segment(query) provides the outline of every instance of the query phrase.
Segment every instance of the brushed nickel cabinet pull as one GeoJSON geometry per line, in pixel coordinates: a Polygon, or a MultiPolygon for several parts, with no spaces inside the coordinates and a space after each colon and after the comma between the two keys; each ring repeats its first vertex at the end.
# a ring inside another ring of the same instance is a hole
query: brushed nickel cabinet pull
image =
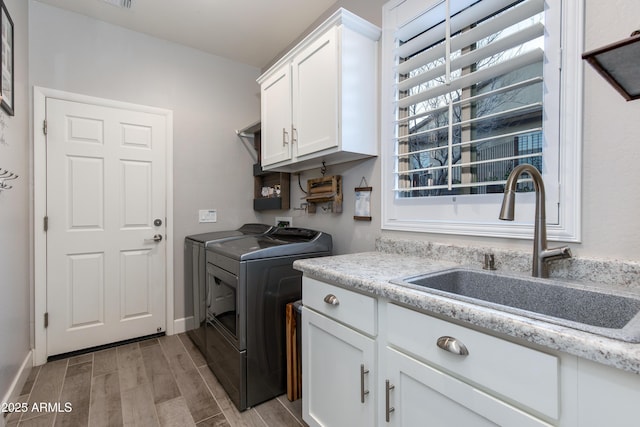
{"type": "Polygon", "coordinates": [[[288,131],[287,133],[286,128],[283,128],[283,133],[282,137],[283,145],[284,147],[287,143],[288,145],[288,131]]]}
{"type": "Polygon", "coordinates": [[[369,370],[365,368],[364,364],[361,364],[360,369],[361,389],[361,403],[365,403],[365,396],[369,394],[369,390],[365,390],[365,386],[364,382],[365,378],[365,374],[369,374],[369,370]]]}
{"type": "Polygon", "coordinates": [[[329,294],[324,297],[324,302],[329,303],[327,304],[335,305],[335,306],[339,305],[339,301],[337,297],[336,296],[332,294],[329,294]]]}
{"type": "Polygon", "coordinates": [[[291,135],[292,138],[291,143],[294,144],[297,142],[298,136],[298,132],[296,127],[292,126],[291,135]]]}
{"type": "Polygon", "coordinates": [[[395,411],[395,408],[390,406],[390,391],[394,389],[396,387],[393,385],[391,385],[389,380],[385,380],[385,417],[387,423],[390,422],[390,414],[395,411]]]}
{"type": "Polygon", "coordinates": [[[449,336],[443,336],[437,339],[437,346],[442,349],[451,353],[458,355],[465,356],[469,354],[468,350],[464,344],[453,337],[449,336]]]}

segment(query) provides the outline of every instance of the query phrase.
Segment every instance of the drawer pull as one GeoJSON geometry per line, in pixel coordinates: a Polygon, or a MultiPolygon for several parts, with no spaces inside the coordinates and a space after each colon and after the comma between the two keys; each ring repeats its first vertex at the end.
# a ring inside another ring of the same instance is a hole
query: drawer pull
{"type": "Polygon", "coordinates": [[[451,353],[458,355],[465,356],[469,354],[469,352],[465,345],[459,341],[455,338],[450,336],[441,336],[437,341],[437,346],[442,349],[451,353]]]}
{"type": "Polygon", "coordinates": [[[336,296],[332,294],[329,294],[324,297],[324,302],[329,303],[327,304],[335,305],[335,306],[339,305],[339,301],[337,297],[336,296]]]}
{"type": "Polygon", "coordinates": [[[361,389],[361,403],[365,403],[365,396],[369,394],[369,390],[365,390],[365,383],[364,385],[365,379],[365,374],[369,374],[369,370],[365,368],[364,364],[361,364],[360,369],[361,389]]]}
{"type": "Polygon", "coordinates": [[[390,391],[394,389],[396,387],[393,385],[391,385],[389,380],[385,380],[385,419],[387,423],[390,422],[390,414],[395,411],[395,408],[390,406],[390,391]]]}

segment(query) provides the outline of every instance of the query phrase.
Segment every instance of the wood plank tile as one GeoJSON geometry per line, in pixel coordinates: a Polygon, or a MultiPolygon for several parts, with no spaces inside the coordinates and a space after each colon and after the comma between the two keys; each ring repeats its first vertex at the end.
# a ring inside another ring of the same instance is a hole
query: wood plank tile
{"type": "MultiPolygon", "coordinates": [[[[34,403],[39,404],[43,402],[58,402],[62,388],[66,372],[68,360],[65,359],[47,363],[42,366],[34,384],[33,390],[29,398],[29,408],[33,408],[34,403]]],[[[41,412],[31,411],[23,414],[21,420],[23,421],[43,415],[41,412]]]]}
{"type": "Polygon", "coordinates": [[[211,417],[222,412],[220,407],[207,387],[199,373],[194,366],[191,370],[184,372],[180,372],[176,374],[176,381],[182,395],[185,399],[191,414],[195,422],[198,422],[211,417]]]}
{"type": "Polygon", "coordinates": [[[112,427],[123,425],[122,410],[122,406],[118,373],[115,371],[100,376],[94,377],[92,384],[90,410],[90,418],[89,423],[91,427],[112,427]]]}
{"type": "Polygon", "coordinates": [[[63,387],[60,396],[59,402],[60,408],[56,417],[55,426],[87,426],[89,419],[89,410],[91,389],[92,367],[92,361],[69,366],[66,373],[63,387]],[[66,407],[67,403],[71,405],[70,411],[66,412],[66,407]]]}
{"type": "Polygon", "coordinates": [[[78,356],[69,358],[68,362],[68,366],[89,362],[93,362],[93,353],[87,353],[89,354],[85,354],[78,356]]]}
{"type": "Polygon", "coordinates": [[[147,346],[141,348],[142,357],[148,379],[151,385],[155,404],[161,403],[170,400],[174,399],[180,396],[180,390],[179,390],[166,358],[159,345],[147,346]]]}
{"type": "Polygon", "coordinates": [[[250,409],[240,413],[208,367],[206,366],[198,368],[198,369],[205,382],[213,394],[229,423],[232,427],[265,427],[267,426],[255,409],[250,409]]]}
{"type": "Polygon", "coordinates": [[[151,339],[147,339],[139,342],[140,349],[141,348],[158,344],[158,340],[157,338],[153,338],[151,339]]]}
{"type": "Polygon", "coordinates": [[[198,426],[196,427],[231,427],[231,426],[225,417],[224,414],[220,414],[202,421],[196,425],[198,426]]]}
{"type": "Polygon", "coordinates": [[[117,348],[112,348],[104,350],[94,353],[94,359],[93,376],[95,377],[114,372],[118,370],[117,348]]]}
{"type": "Polygon", "coordinates": [[[222,411],[204,382],[181,340],[175,336],[161,340],[161,345],[166,355],[182,396],[184,396],[193,418],[196,423],[220,413],[222,411]]]}
{"type": "Polygon", "coordinates": [[[268,426],[296,427],[300,427],[301,425],[291,413],[276,399],[273,399],[256,406],[255,409],[268,426]]]}
{"type": "Polygon", "coordinates": [[[74,415],[36,412],[23,415],[22,420],[14,414],[4,420],[8,427],[26,426],[49,427],[57,425],[87,426],[85,415],[88,411],[88,423],[91,427],[130,426],[152,427],[162,425],[196,425],[200,427],[254,427],[307,426],[301,419],[301,401],[289,402],[284,395],[277,399],[240,413],[204,362],[203,358],[185,333],[180,335],[151,340],[141,347],[140,342],[93,353],[93,370],[89,369],[91,354],[50,363],[33,369],[28,380],[33,386],[26,386],[20,401],[28,401],[30,409],[34,403],[48,402],[56,403],[82,395],[89,400],[88,408],[84,403],[72,403],[74,415]],[[172,375],[179,393],[178,397],[155,404],[151,378],[156,377],[157,388],[163,381],[157,376],[163,371],[172,375]],[[90,392],[86,388],[87,377],[91,381],[91,370],[93,374],[90,392]],[[199,354],[202,365],[196,366],[199,354]]]}
{"type": "Polygon", "coordinates": [[[160,426],[165,427],[186,427],[190,426],[195,427],[195,424],[191,416],[184,397],[178,397],[178,398],[161,403],[156,405],[160,426]]]}
{"type": "Polygon", "coordinates": [[[204,356],[191,340],[186,333],[183,333],[178,335],[183,345],[187,351],[196,367],[198,367],[206,365],[206,361],[204,356]]]}
{"type": "MultiPolygon", "coordinates": [[[[4,419],[7,427],[11,427],[16,425],[20,419],[22,414],[22,406],[19,405],[20,411],[16,412],[12,412],[3,414],[0,414],[0,417],[5,416],[4,419]]],[[[24,394],[11,401],[12,403],[21,404],[25,404],[28,402],[29,394],[24,394]]]]}
{"type": "Polygon", "coordinates": [[[175,335],[171,336],[164,336],[159,339],[160,344],[172,370],[174,373],[190,371],[195,366],[191,358],[185,349],[180,339],[175,335]]]}
{"type": "Polygon", "coordinates": [[[155,405],[153,399],[151,387],[149,383],[145,383],[122,391],[122,413],[124,425],[128,427],[150,427],[159,426],[155,405]]]}
{"type": "Polygon", "coordinates": [[[286,395],[282,395],[277,397],[277,399],[296,419],[303,427],[309,427],[302,418],[302,399],[298,399],[292,402],[288,399],[286,395]]]}
{"type": "Polygon", "coordinates": [[[21,395],[26,395],[30,394],[33,388],[33,386],[42,366],[36,366],[32,368],[20,394],[21,395]]]}
{"type": "Polygon", "coordinates": [[[121,392],[134,388],[135,388],[148,382],[142,357],[138,344],[136,343],[117,347],[117,362],[121,392]]]}
{"type": "Polygon", "coordinates": [[[18,425],[20,427],[50,427],[54,425],[56,414],[54,413],[45,413],[33,418],[29,418],[31,419],[21,421],[18,425]]]}

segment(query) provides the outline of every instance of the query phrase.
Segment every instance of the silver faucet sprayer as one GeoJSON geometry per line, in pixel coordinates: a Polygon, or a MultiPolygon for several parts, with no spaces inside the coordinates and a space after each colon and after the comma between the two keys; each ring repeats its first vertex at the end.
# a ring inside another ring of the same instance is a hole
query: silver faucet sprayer
{"type": "Polygon", "coordinates": [[[514,168],[508,177],[506,184],[502,205],[500,212],[499,219],[503,220],[514,221],[514,211],[516,188],[518,177],[523,173],[527,173],[532,178],[536,194],[535,211],[534,236],[532,276],[537,277],[549,277],[548,262],[559,259],[568,258],[572,256],[569,246],[547,249],[546,221],[545,200],[545,192],[543,180],[539,171],[533,166],[529,164],[521,164],[514,168]]]}

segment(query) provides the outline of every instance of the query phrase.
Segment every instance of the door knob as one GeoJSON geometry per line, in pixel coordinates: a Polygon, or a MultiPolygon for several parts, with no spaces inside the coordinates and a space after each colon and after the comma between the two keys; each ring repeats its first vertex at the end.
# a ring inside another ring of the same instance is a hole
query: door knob
{"type": "Polygon", "coordinates": [[[152,239],[145,239],[145,242],[158,242],[162,241],[163,238],[161,234],[155,234],[152,239]]]}

